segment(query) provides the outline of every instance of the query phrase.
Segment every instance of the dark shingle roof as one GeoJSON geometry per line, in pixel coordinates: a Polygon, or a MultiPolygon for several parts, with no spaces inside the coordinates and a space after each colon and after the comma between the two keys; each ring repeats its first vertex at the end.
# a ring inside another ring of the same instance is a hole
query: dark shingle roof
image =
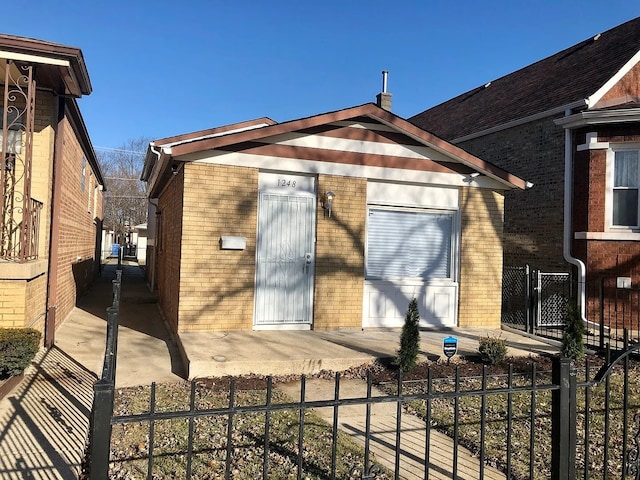
{"type": "Polygon", "coordinates": [[[492,82],[486,86],[479,87],[409,118],[410,122],[445,139],[450,140],[481,131],[518,119],[570,104],[589,97],[626,64],[640,49],[640,16],[614,28],[492,82]]]}

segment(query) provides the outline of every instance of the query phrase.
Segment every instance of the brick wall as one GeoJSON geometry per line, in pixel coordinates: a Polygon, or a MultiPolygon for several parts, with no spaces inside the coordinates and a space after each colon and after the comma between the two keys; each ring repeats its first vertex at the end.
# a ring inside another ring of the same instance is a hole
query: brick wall
{"type": "Polygon", "coordinates": [[[58,272],[57,279],[57,306],[56,321],[59,325],[73,309],[77,299],[88,287],[97,272],[98,263],[94,259],[97,226],[94,222],[95,214],[92,210],[93,206],[92,196],[97,193],[94,187],[96,183],[95,176],[88,161],[83,162],[85,155],[78,140],[77,135],[66,117],[62,123],[61,133],[64,147],[58,158],[62,163],[61,178],[56,180],[61,182],[59,222],[59,245],[57,263],[58,272]]]}
{"type": "Polygon", "coordinates": [[[180,267],[182,224],[182,213],[184,186],[184,172],[182,171],[174,176],[160,196],[158,202],[160,214],[156,219],[158,223],[159,233],[156,249],[157,259],[157,284],[160,306],[166,320],[174,332],[178,332],[178,311],[180,299],[180,267]]]}
{"type": "Polygon", "coordinates": [[[220,331],[252,328],[253,322],[258,190],[258,169],[200,164],[185,164],[184,212],[182,238],[182,274],[180,284],[180,318],[179,331],[200,330],[220,331]],[[224,235],[245,237],[247,242],[245,250],[221,250],[220,237],[224,235]]]}
{"type": "Polygon", "coordinates": [[[502,226],[504,207],[504,199],[502,194],[488,190],[464,187],[461,191],[461,221],[459,319],[459,327],[476,327],[499,328],[501,319],[502,275],[502,226]]]}
{"type": "Polygon", "coordinates": [[[313,328],[319,330],[341,328],[361,328],[364,278],[364,248],[366,221],[367,181],[363,178],[354,178],[320,175],[318,179],[319,196],[330,190],[336,192],[337,196],[335,200],[331,218],[326,217],[318,201],[317,223],[316,268],[313,328]]]}
{"type": "Polygon", "coordinates": [[[0,327],[5,328],[10,328],[23,327],[27,324],[25,323],[26,311],[26,280],[0,280],[0,290],[3,294],[0,298],[0,327]]]}
{"type": "Polygon", "coordinates": [[[534,184],[534,188],[524,191],[517,190],[505,192],[504,257],[505,265],[518,266],[528,263],[533,267],[556,271],[565,271],[568,267],[563,258],[564,143],[564,128],[554,125],[552,117],[504,130],[485,137],[462,142],[459,146],[482,159],[492,163],[534,184]]]}
{"type": "Polygon", "coordinates": [[[46,304],[47,282],[47,274],[42,274],[35,278],[29,280],[25,282],[25,318],[29,320],[25,325],[32,328],[36,328],[44,334],[45,322],[45,311],[43,308],[46,304]]]}
{"type": "Polygon", "coordinates": [[[636,64],[632,69],[605,94],[599,103],[615,100],[624,99],[628,101],[633,99],[628,97],[635,97],[636,100],[640,93],[640,64],[636,64]]]}

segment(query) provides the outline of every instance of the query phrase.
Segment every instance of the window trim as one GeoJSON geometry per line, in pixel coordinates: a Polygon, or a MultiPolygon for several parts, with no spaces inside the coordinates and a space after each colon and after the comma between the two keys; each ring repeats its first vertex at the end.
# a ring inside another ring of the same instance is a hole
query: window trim
{"type": "Polygon", "coordinates": [[[459,229],[459,211],[456,209],[445,209],[417,207],[406,207],[390,205],[376,204],[367,204],[366,215],[367,220],[365,227],[365,260],[364,258],[365,281],[370,282],[404,282],[408,281],[413,282],[420,282],[424,284],[441,282],[450,283],[456,283],[458,275],[459,229]],[[426,278],[420,277],[383,277],[373,276],[368,273],[369,249],[369,225],[370,211],[373,210],[383,210],[399,212],[423,213],[439,215],[450,215],[451,221],[450,256],[449,277],[426,278]]]}
{"type": "MultiPolygon", "coordinates": [[[[610,144],[607,151],[606,162],[605,207],[605,232],[640,232],[640,185],[638,188],[639,197],[638,212],[636,221],[636,225],[632,226],[618,225],[614,225],[613,220],[614,197],[613,192],[614,192],[615,168],[615,156],[616,152],[625,151],[636,151],[640,152],[640,143],[624,143],[622,144],[610,144]]],[[[640,176],[640,168],[639,170],[639,178],[640,176]]]]}

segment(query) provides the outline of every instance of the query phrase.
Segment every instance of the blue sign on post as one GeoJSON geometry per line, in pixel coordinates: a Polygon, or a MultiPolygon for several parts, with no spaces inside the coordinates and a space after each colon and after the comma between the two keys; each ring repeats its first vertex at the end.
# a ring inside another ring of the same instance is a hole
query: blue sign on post
{"type": "Polygon", "coordinates": [[[458,345],[458,340],[454,337],[450,336],[443,339],[443,353],[447,358],[449,363],[451,357],[452,357],[457,353],[458,345]]]}

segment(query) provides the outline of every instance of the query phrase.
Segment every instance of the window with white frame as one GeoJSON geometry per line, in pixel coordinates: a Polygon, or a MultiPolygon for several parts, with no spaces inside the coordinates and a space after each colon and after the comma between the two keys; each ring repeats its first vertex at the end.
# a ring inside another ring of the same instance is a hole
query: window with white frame
{"type": "Polygon", "coordinates": [[[640,167],[640,150],[621,149],[614,151],[613,166],[612,198],[611,223],[613,227],[626,227],[631,228],[640,226],[639,211],[640,167]]]}
{"type": "Polygon", "coordinates": [[[433,279],[452,279],[452,243],[454,224],[454,212],[438,212],[421,210],[398,209],[379,207],[370,207],[368,211],[366,272],[368,279],[419,278],[424,280],[433,279]]]}

